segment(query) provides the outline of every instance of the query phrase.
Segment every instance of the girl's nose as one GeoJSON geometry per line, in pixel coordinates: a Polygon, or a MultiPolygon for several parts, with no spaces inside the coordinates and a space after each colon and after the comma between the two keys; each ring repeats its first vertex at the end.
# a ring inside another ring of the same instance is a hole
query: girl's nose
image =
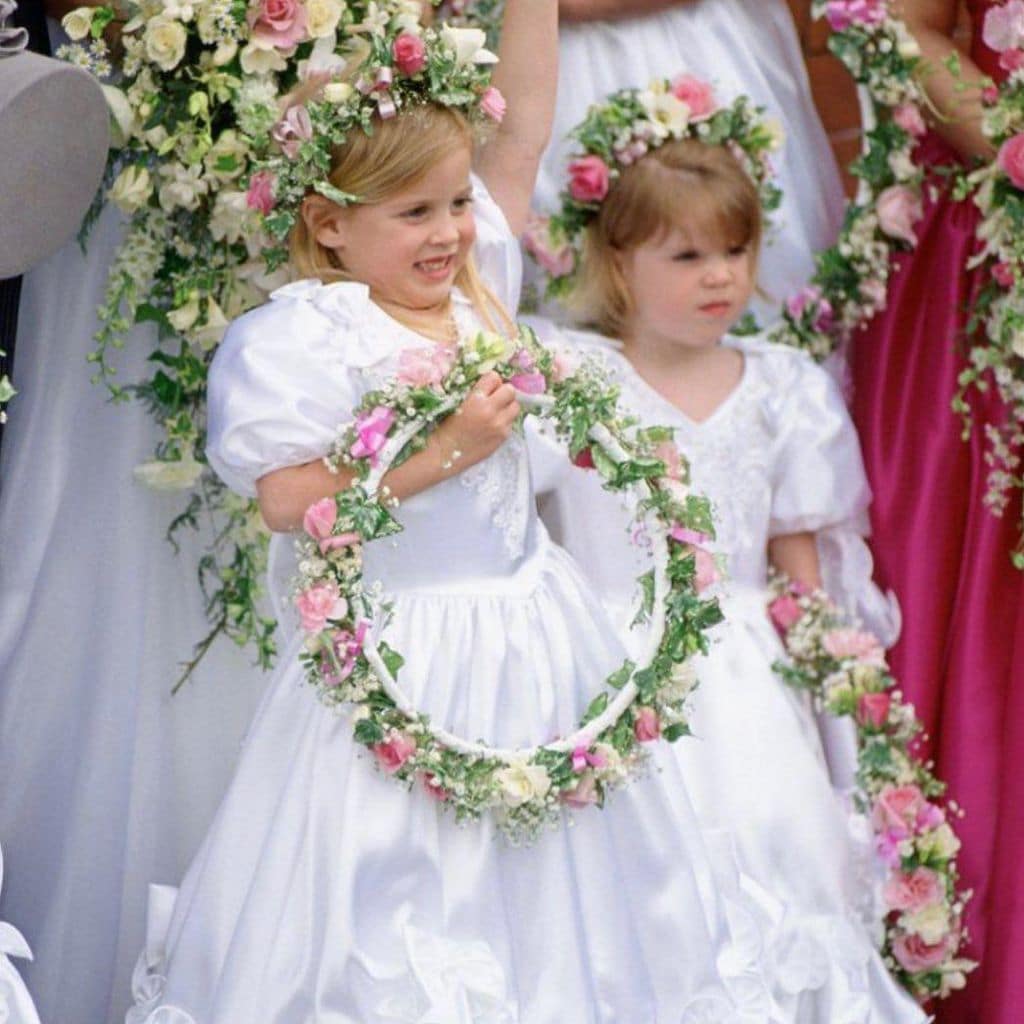
{"type": "Polygon", "coordinates": [[[706,284],[717,285],[721,286],[732,282],[733,273],[732,268],[727,259],[723,258],[713,259],[708,265],[704,276],[706,284]]]}
{"type": "Polygon", "coordinates": [[[458,241],[459,236],[458,227],[453,217],[448,214],[442,214],[435,223],[430,239],[433,244],[448,245],[453,244],[458,241]]]}

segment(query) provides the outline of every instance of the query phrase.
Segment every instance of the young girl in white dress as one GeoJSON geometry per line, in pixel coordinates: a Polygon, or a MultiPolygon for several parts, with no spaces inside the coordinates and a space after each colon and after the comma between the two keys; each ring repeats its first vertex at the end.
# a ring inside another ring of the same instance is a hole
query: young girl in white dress
{"type": "MultiPolygon", "coordinates": [[[[635,162],[615,169],[606,197],[591,202],[573,294],[575,309],[602,333],[567,332],[571,358],[604,360],[621,389],[622,405],[645,426],[668,424],[691,463],[690,488],[711,497],[717,541],[693,536],[698,577],[709,586],[718,572],[708,548],[726,555],[728,577],[721,598],[725,621],[713,631],[712,650],[699,661],[692,725],[697,738],[671,747],[704,827],[727,828],[735,837],[741,869],[788,904],[770,943],[778,970],[776,994],[790,1021],[888,1024],[924,1020],[924,1015],[888,974],[869,934],[871,874],[851,836],[848,815],[834,790],[812,712],[771,670],[784,651],[767,613],[769,566],[815,587],[824,582],[836,598],[884,625],[888,605],[869,583],[871,562],[862,539],[868,497],[858,445],[840,395],[825,372],[799,351],[727,334],[754,289],[762,221],[758,189],[729,148],[686,138],[665,142],[635,162]]],[[[628,504],[603,489],[597,473],[553,463],[540,434],[533,454],[545,495],[543,517],[594,582],[627,640],[636,580],[650,565],[640,549],[619,543],[632,518],[628,504]]]]}
{"type": "Polygon", "coordinates": [[[687,73],[712,83],[720,95],[747,95],[778,121],[788,143],[774,160],[784,200],[762,256],[760,282],[766,295],[754,297],[751,305],[764,325],[779,315],[782,302],[805,284],[813,271],[813,254],[833,244],[841,222],[844,200],[839,172],[812,98],[799,39],[786,0],[603,0],[563,0],[558,94],[551,142],[541,164],[535,196],[535,208],[546,215],[556,209],[569,145],[567,135],[590,106],[617,89],[665,75],[687,73]]]}
{"type": "MultiPolygon", "coordinates": [[[[504,843],[489,820],[461,827],[418,787],[409,793],[373,768],[347,717],[325,709],[303,682],[302,635],[294,635],[249,733],[233,783],[178,893],[157,891],[170,925],[154,917],[135,985],[138,1003],[127,1019],[152,1024],[384,1024],[555,1024],[780,1021],[758,964],[755,934],[731,936],[728,915],[674,761],[562,828],[524,849],[504,843]]],[[[499,77],[511,111],[470,174],[471,134],[458,110],[427,103],[374,122],[372,136],[357,130],[334,151],[330,185],[360,198],[346,208],[317,193],[306,196],[291,244],[297,268],[318,275],[289,285],[232,325],[211,369],[209,455],[219,474],[242,494],[255,495],[274,530],[294,530],[311,504],[344,488],[352,474],[331,472],[321,460],[365,393],[396,373],[400,353],[473,335],[500,310],[516,307],[520,268],[515,232],[525,219],[533,176],[550,116],[556,25],[555,0],[508,5],[499,77]],[[479,302],[481,280],[497,302],[479,302]]],[[[519,410],[514,390],[491,374],[433,435],[427,447],[387,475],[403,530],[393,542],[366,546],[364,575],[382,580],[395,606],[387,640],[406,655],[402,683],[418,708],[461,736],[507,745],[544,741],[575,723],[624,651],[573,563],[550,542],[534,511],[525,444],[512,428],[519,410]]]]}

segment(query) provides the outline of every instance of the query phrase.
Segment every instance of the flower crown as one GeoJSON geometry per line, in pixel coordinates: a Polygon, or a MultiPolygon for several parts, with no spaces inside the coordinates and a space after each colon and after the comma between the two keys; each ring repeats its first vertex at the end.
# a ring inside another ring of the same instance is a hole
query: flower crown
{"type": "Polygon", "coordinates": [[[624,168],[665,143],[690,138],[712,145],[727,145],[756,184],[765,216],[779,206],[782,196],[774,181],[768,155],[782,143],[781,129],[763,118],[764,108],[754,107],[746,96],[739,96],[730,106],[719,106],[710,85],[687,74],[672,80],[654,79],[645,90],[630,88],[612,93],[603,103],[592,105],[583,121],[569,134],[583,150],[572,157],[568,165],[568,187],[560,193],[561,207],[551,218],[534,217],[524,236],[524,246],[546,274],[548,297],[566,297],[577,284],[585,229],[597,217],[602,203],[624,168]]]}
{"type": "Polygon", "coordinates": [[[301,202],[311,189],[342,205],[360,201],[359,197],[339,190],[328,181],[333,147],[343,143],[354,129],[372,135],[374,118],[387,120],[416,105],[437,104],[461,111],[471,123],[499,122],[505,113],[505,102],[498,89],[490,85],[490,67],[499,59],[485,47],[485,33],[480,29],[449,26],[423,27],[417,19],[419,4],[404,0],[389,0],[383,3],[368,2],[363,22],[348,26],[346,40],[338,53],[332,38],[320,54],[312,52],[305,80],[292,91],[283,110],[277,106],[252,135],[254,156],[247,194],[248,205],[259,212],[272,244],[263,254],[271,270],[287,260],[286,239],[298,216],[301,202]]]}

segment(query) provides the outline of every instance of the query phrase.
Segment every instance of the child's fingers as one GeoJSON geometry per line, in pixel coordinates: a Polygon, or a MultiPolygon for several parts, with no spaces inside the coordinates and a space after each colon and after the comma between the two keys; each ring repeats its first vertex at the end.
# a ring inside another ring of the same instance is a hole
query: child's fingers
{"type": "Polygon", "coordinates": [[[496,391],[503,386],[502,378],[496,373],[491,371],[482,376],[472,389],[475,394],[486,397],[491,395],[496,391]]]}

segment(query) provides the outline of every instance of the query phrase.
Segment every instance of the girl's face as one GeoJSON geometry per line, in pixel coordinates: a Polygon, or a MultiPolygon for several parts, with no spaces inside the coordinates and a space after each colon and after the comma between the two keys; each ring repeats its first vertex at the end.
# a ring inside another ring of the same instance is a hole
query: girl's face
{"type": "Polygon", "coordinates": [[[755,256],[746,245],[731,245],[719,239],[692,236],[676,227],[668,232],[628,251],[621,260],[621,268],[635,305],[626,333],[638,340],[648,338],[692,348],[701,348],[715,345],[745,310],[754,289],[755,256]]]}
{"type": "Polygon", "coordinates": [[[375,204],[336,208],[337,213],[323,219],[316,232],[317,241],[336,252],[347,272],[356,280],[368,285],[375,300],[413,310],[425,310],[444,305],[449,296],[456,276],[464,266],[476,237],[469,172],[471,156],[468,147],[460,147],[428,170],[419,181],[375,204]]]}

